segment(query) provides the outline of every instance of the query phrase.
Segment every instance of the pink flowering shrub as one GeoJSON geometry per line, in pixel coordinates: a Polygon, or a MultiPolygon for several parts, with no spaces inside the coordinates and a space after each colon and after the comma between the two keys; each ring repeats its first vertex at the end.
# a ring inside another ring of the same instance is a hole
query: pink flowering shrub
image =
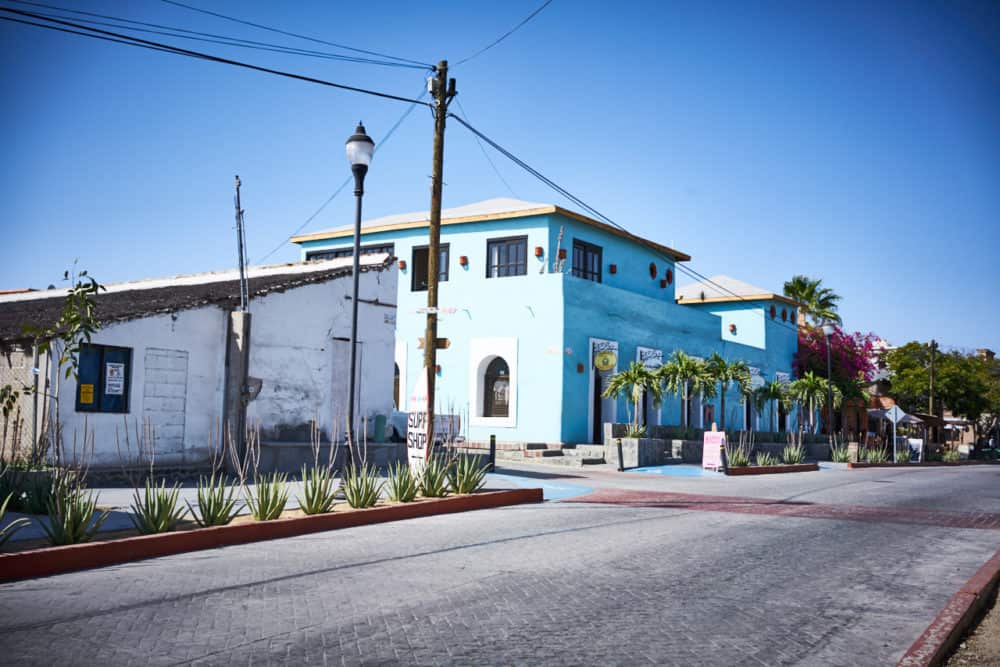
{"type": "MultiPolygon", "coordinates": [[[[875,365],[874,342],[879,338],[873,333],[863,334],[859,332],[847,333],[836,326],[830,337],[830,350],[832,377],[835,384],[848,396],[855,395],[859,387],[871,381],[877,369],[875,365]]],[[[793,366],[797,377],[802,377],[805,372],[812,371],[818,376],[825,378],[827,374],[827,344],[822,328],[808,325],[801,326],[799,332],[798,347],[793,366]]]]}

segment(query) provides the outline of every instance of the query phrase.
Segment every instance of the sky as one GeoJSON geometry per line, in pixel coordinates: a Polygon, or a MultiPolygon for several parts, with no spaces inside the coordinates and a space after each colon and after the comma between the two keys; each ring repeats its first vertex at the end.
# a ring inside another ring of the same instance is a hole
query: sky
{"type": "MultiPolygon", "coordinates": [[[[775,292],[795,273],[818,278],[843,297],[840,310],[846,329],[875,333],[895,344],[935,338],[944,348],[1000,348],[1000,2],[622,2],[555,0],[501,43],[461,64],[538,8],[543,0],[330,3],[184,0],[193,6],[322,40],[426,63],[449,60],[459,93],[450,110],[627,230],[691,254],[690,267],[705,275],[725,274],[775,292]]],[[[0,162],[0,289],[60,285],[64,270],[77,266],[104,283],[230,268],[237,263],[232,183],[239,174],[251,264],[296,261],[300,255],[289,236],[353,223],[355,201],[349,186],[323,206],[351,174],[342,147],[360,119],[378,145],[363,200],[365,218],[428,209],[433,125],[428,108],[219,64],[0,21],[0,126],[5,130],[0,162]]],[[[509,196],[579,209],[450,121],[445,138],[444,207],[509,196]]],[[[215,55],[409,98],[423,93],[427,69],[339,61],[133,33],[215,55]]],[[[50,0],[52,6],[305,49],[351,53],[152,0],[75,2],[50,0]]],[[[55,10],[0,0],[0,7],[59,14],[55,10]]]]}

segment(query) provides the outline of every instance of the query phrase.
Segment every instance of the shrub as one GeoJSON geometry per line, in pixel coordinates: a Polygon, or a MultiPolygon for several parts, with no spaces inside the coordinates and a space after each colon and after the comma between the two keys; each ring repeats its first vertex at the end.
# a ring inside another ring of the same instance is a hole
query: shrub
{"type": "Polygon", "coordinates": [[[47,507],[48,520],[40,523],[51,545],[56,546],[89,542],[98,531],[111,512],[103,511],[93,520],[97,504],[97,496],[86,491],[86,489],[61,475],[52,486],[53,494],[47,507]]]}
{"type": "Polygon", "coordinates": [[[941,455],[941,460],[948,463],[958,462],[961,458],[958,450],[953,448],[942,450],[941,455]]]}
{"type": "Polygon", "coordinates": [[[848,448],[846,444],[843,445],[831,444],[831,460],[834,462],[846,463],[850,460],[848,448]]]}
{"type": "Polygon", "coordinates": [[[420,481],[418,477],[414,475],[409,465],[405,462],[396,462],[389,470],[387,483],[389,499],[396,502],[412,502],[420,490],[420,481]]]}
{"type": "Polygon", "coordinates": [[[244,491],[247,505],[253,518],[258,521],[267,521],[279,518],[288,500],[289,490],[287,484],[287,474],[275,472],[261,476],[255,476],[253,489],[244,491]]]}
{"type": "Polygon", "coordinates": [[[448,493],[448,471],[450,464],[445,457],[439,454],[432,454],[427,460],[422,472],[421,481],[421,493],[426,497],[445,497],[448,493]]]}
{"type": "Polygon", "coordinates": [[[805,452],[803,446],[800,444],[790,444],[784,447],[781,458],[785,464],[801,464],[805,458],[805,452]]]}
{"type": "Polygon", "coordinates": [[[630,438],[643,438],[647,437],[647,429],[644,425],[632,424],[630,423],[627,427],[625,433],[625,437],[630,438]]]}
{"type": "Polygon", "coordinates": [[[330,512],[335,502],[335,497],[341,486],[336,482],[334,470],[328,466],[315,466],[309,471],[303,464],[302,471],[303,494],[298,495],[299,508],[306,514],[311,515],[330,512]]]}
{"type": "Polygon", "coordinates": [[[159,487],[153,485],[148,478],[145,483],[144,491],[141,496],[138,487],[133,492],[133,501],[129,518],[132,523],[141,534],[153,534],[173,531],[181,519],[188,511],[183,507],[178,507],[180,484],[178,483],[168,490],[164,479],[159,487]]]}
{"type": "Polygon", "coordinates": [[[757,466],[772,466],[776,465],[780,462],[777,457],[767,452],[761,451],[756,453],[755,462],[757,466]]]}
{"type": "Polygon", "coordinates": [[[467,454],[460,454],[448,468],[447,476],[452,490],[457,494],[467,494],[475,492],[483,486],[488,468],[488,462],[484,465],[480,464],[478,456],[471,456],[467,454]]]}
{"type": "MultiPolygon", "coordinates": [[[[22,517],[9,523],[0,530],[0,548],[19,530],[30,523],[29,519],[22,517]]],[[[6,496],[0,508],[0,522],[1,524],[5,516],[8,504],[14,495],[11,493],[6,496]]]]}
{"type": "Polygon", "coordinates": [[[235,487],[229,484],[225,476],[220,474],[217,478],[215,470],[210,477],[200,477],[197,492],[199,516],[191,505],[187,503],[190,513],[200,527],[228,525],[238,514],[242,507],[235,495],[235,487]]]}
{"type": "Polygon", "coordinates": [[[912,450],[907,446],[896,449],[896,464],[904,464],[909,463],[912,457],[912,450]]]}
{"type": "Polygon", "coordinates": [[[346,469],[343,486],[343,490],[348,503],[353,508],[366,508],[374,506],[377,502],[385,482],[381,480],[376,468],[364,463],[360,468],[356,465],[351,465],[346,469]]]}
{"type": "Polygon", "coordinates": [[[877,448],[872,447],[865,450],[865,461],[869,463],[885,463],[888,459],[888,453],[885,447],[877,448]]]}
{"type": "Polygon", "coordinates": [[[730,467],[745,467],[750,465],[750,449],[742,443],[735,446],[731,446],[727,444],[726,449],[727,460],[730,467]]]}

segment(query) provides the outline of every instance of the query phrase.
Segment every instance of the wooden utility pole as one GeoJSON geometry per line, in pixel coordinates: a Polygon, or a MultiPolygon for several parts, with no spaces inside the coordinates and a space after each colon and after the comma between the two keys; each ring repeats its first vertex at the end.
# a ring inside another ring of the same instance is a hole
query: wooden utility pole
{"type": "Polygon", "coordinates": [[[424,370],[427,380],[427,435],[426,446],[432,449],[434,440],[435,393],[437,337],[437,321],[442,195],[444,140],[448,104],[455,93],[455,79],[447,79],[448,63],[444,59],[436,66],[436,77],[429,80],[433,99],[435,123],[434,130],[429,236],[428,261],[426,330],[424,340],[424,370]]]}

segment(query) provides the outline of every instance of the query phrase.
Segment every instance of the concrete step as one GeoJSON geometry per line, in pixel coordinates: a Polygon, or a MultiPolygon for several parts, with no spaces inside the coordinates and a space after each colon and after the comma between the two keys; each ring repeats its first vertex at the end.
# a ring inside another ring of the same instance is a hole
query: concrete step
{"type": "Polygon", "coordinates": [[[524,453],[525,458],[542,458],[563,457],[563,451],[559,449],[535,449],[533,450],[525,450],[524,453]]]}
{"type": "Polygon", "coordinates": [[[591,445],[575,445],[571,447],[563,447],[564,456],[574,456],[588,458],[604,458],[604,449],[602,445],[591,445]]]}

